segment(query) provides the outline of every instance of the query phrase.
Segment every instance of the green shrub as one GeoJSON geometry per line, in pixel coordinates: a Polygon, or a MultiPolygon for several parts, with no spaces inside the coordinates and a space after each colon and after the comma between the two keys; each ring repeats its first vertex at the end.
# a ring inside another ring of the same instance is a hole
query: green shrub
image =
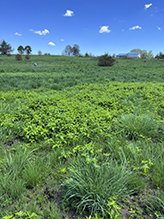
{"type": "Polygon", "coordinates": [[[99,57],[98,65],[101,66],[113,66],[115,62],[115,59],[107,53],[105,53],[105,54],[99,57]]]}

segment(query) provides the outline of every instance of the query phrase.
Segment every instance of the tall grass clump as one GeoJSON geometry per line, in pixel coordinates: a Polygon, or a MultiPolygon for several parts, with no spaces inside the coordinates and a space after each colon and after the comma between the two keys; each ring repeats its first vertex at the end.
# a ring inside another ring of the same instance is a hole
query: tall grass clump
{"type": "Polygon", "coordinates": [[[115,62],[115,59],[107,53],[105,53],[105,54],[99,57],[98,65],[101,66],[113,66],[115,62]]]}
{"type": "Polygon", "coordinates": [[[120,119],[115,121],[115,125],[114,126],[116,131],[120,134],[127,137],[130,140],[136,140],[142,135],[150,138],[157,137],[158,133],[159,125],[158,121],[157,121],[149,114],[138,115],[136,114],[124,114],[120,119]]]}
{"type": "Polygon", "coordinates": [[[111,205],[109,204],[109,200],[116,201],[118,203],[124,198],[131,194],[135,193],[138,188],[134,186],[134,183],[137,179],[135,175],[131,171],[126,169],[126,162],[122,163],[122,165],[118,165],[117,162],[113,162],[112,160],[107,164],[100,165],[96,165],[96,163],[92,162],[87,162],[85,158],[79,156],[73,161],[69,170],[64,184],[63,185],[65,196],[64,194],[64,199],[66,204],[71,206],[75,209],[80,213],[87,211],[93,216],[97,213],[101,216],[105,217],[113,210],[111,205]],[[131,181],[133,177],[133,182],[131,181]]]}
{"type": "Polygon", "coordinates": [[[22,174],[25,168],[26,169],[27,168],[30,162],[31,158],[31,154],[33,151],[28,152],[26,148],[17,148],[18,150],[14,153],[16,154],[9,152],[11,151],[5,151],[5,155],[3,161],[1,161],[0,170],[0,197],[5,196],[6,198],[6,195],[11,198],[14,199],[19,198],[22,193],[25,189],[25,183],[22,178],[22,174]]]}

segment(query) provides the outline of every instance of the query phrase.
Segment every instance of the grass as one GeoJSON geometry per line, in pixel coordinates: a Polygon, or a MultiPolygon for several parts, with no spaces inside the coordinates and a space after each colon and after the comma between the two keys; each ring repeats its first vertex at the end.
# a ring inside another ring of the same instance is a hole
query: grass
{"type": "Polygon", "coordinates": [[[112,67],[99,67],[97,57],[35,56],[31,56],[30,60],[16,61],[14,56],[0,56],[0,175],[0,217],[17,214],[18,218],[29,218],[33,216],[37,218],[99,218],[158,218],[164,216],[163,179],[164,140],[163,136],[164,126],[163,113],[164,103],[163,86],[164,78],[163,71],[164,61],[151,59],[145,62],[141,59],[117,59],[112,67]],[[32,66],[35,61],[38,67],[32,66]]]}
{"type": "Polygon", "coordinates": [[[77,157],[73,163],[72,162],[65,181],[64,186],[66,191],[64,197],[65,202],[71,203],[72,207],[74,207],[78,212],[82,212],[88,210],[92,215],[99,214],[104,217],[108,217],[108,211],[110,211],[110,207],[108,204],[108,200],[114,198],[118,202],[124,198],[139,191],[142,184],[139,183],[139,179],[131,171],[127,169],[127,165],[125,162],[120,165],[110,160],[106,164],[100,165],[96,164],[96,162],[87,162],[85,158],[77,157]]]}

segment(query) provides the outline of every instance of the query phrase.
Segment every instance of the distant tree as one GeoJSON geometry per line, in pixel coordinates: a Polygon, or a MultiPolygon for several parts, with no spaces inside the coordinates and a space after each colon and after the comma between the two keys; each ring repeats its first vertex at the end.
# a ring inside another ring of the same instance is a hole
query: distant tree
{"type": "Polygon", "coordinates": [[[80,49],[79,45],[75,44],[74,45],[72,49],[73,56],[79,56],[80,52],[80,49]]]}
{"type": "Polygon", "coordinates": [[[137,49],[133,49],[133,50],[130,51],[133,52],[140,52],[141,54],[142,59],[143,58],[147,58],[148,56],[148,58],[152,58],[153,56],[152,50],[151,49],[148,53],[146,50],[137,49]]]}
{"type": "Polygon", "coordinates": [[[4,40],[3,40],[0,45],[0,50],[1,54],[6,55],[8,53],[13,51],[10,44],[9,44],[4,40]]]}
{"type": "Polygon", "coordinates": [[[141,49],[134,49],[129,52],[141,52],[141,49]]]}
{"type": "Polygon", "coordinates": [[[29,55],[32,51],[31,47],[28,45],[27,45],[24,50],[26,51],[27,55],[29,55]]]}
{"type": "Polygon", "coordinates": [[[85,56],[85,57],[89,57],[89,55],[86,51],[85,56]]]}
{"type": "Polygon", "coordinates": [[[69,45],[67,45],[64,50],[63,53],[65,55],[66,55],[70,56],[72,52],[72,47],[69,45]]]}
{"type": "Polygon", "coordinates": [[[159,52],[159,57],[162,57],[163,53],[161,52],[159,52]]]}
{"type": "Polygon", "coordinates": [[[164,59],[164,54],[161,52],[160,52],[155,56],[161,59],[164,59]]]}
{"type": "Polygon", "coordinates": [[[18,52],[22,55],[23,54],[25,49],[24,48],[22,45],[20,45],[17,50],[18,50],[18,52]]]}
{"type": "Polygon", "coordinates": [[[38,55],[42,55],[42,53],[39,49],[38,54],[38,55]]]}
{"type": "Polygon", "coordinates": [[[147,55],[148,58],[153,58],[154,56],[152,50],[150,50],[147,55]]]}
{"type": "Polygon", "coordinates": [[[141,56],[142,58],[146,58],[147,56],[147,51],[145,50],[141,50],[141,56]]]}

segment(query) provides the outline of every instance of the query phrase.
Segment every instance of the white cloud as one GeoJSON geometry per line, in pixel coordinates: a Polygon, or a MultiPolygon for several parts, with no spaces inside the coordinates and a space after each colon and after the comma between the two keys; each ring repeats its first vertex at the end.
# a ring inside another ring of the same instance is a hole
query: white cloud
{"type": "Polygon", "coordinates": [[[61,39],[62,43],[64,40],[65,39],[61,39]]]}
{"type": "Polygon", "coordinates": [[[121,30],[124,31],[124,29],[121,30]]]}
{"type": "Polygon", "coordinates": [[[140,26],[136,25],[136,26],[131,27],[133,28],[129,28],[129,30],[142,29],[140,26]]]}
{"type": "Polygon", "coordinates": [[[65,12],[64,16],[71,17],[74,15],[74,12],[70,10],[66,10],[66,14],[65,12]]]}
{"type": "Polygon", "coordinates": [[[30,29],[30,31],[36,34],[42,35],[46,35],[46,34],[50,33],[49,30],[45,29],[42,31],[36,31],[32,29],[30,29]]]}
{"type": "Polygon", "coordinates": [[[20,36],[21,36],[23,35],[19,33],[17,32],[16,31],[15,35],[20,36]]]}
{"type": "Polygon", "coordinates": [[[161,27],[157,27],[159,31],[160,29],[161,31],[161,27]]]}
{"type": "Polygon", "coordinates": [[[107,28],[110,26],[104,26],[100,27],[99,33],[108,33],[112,31],[107,28]]]}
{"type": "Polygon", "coordinates": [[[152,6],[152,3],[148,4],[145,4],[145,10],[152,6]]]}
{"type": "Polygon", "coordinates": [[[56,46],[53,42],[49,42],[48,45],[55,46],[56,46]]]}

